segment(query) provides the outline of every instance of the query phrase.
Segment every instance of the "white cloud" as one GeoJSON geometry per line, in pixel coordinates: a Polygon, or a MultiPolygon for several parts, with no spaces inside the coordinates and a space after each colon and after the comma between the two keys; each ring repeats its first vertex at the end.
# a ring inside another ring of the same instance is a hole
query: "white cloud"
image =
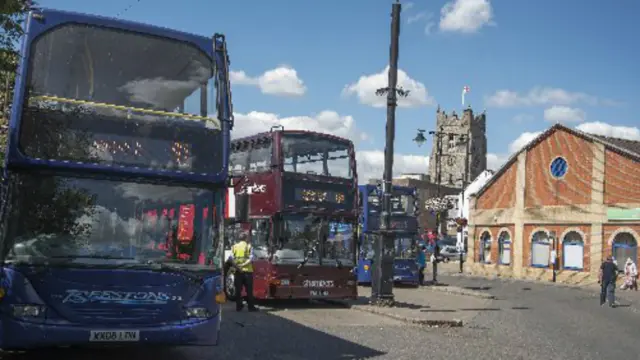
{"type": "Polygon", "coordinates": [[[525,132],[523,133],[517,138],[509,144],[509,148],[508,149],[511,154],[517,152],[542,133],[543,132],[537,131],[539,132],[525,132]]]}
{"type": "Polygon", "coordinates": [[[584,123],[577,126],[576,129],[588,133],[605,136],[640,141],[640,129],[636,127],[618,126],[605,123],[601,122],[591,122],[587,123],[584,123]]]}
{"type": "MultiPolygon", "coordinates": [[[[357,82],[345,86],[342,92],[343,97],[348,97],[352,95],[356,95],[361,103],[378,108],[386,107],[386,96],[380,96],[376,95],[376,90],[388,87],[388,75],[389,65],[385,69],[378,73],[370,75],[365,75],[360,77],[357,82]]],[[[397,86],[410,91],[407,98],[398,97],[398,106],[403,107],[416,107],[435,104],[434,100],[429,94],[424,84],[411,78],[402,70],[398,69],[398,81],[397,86]]]]}
{"type": "Polygon", "coordinates": [[[426,12],[419,12],[419,13],[412,15],[407,18],[407,24],[411,24],[427,17],[428,13],[426,12]]]}
{"type": "Polygon", "coordinates": [[[518,123],[529,122],[534,120],[534,118],[532,115],[528,114],[516,114],[518,115],[514,116],[513,121],[518,123]]]}
{"type": "Polygon", "coordinates": [[[296,116],[282,117],[277,114],[257,111],[252,111],[246,114],[238,113],[234,113],[235,121],[235,125],[232,131],[232,138],[238,138],[270,130],[272,126],[280,125],[289,130],[308,130],[332,134],[338,136],[352,139],[354,142],[367,139],[367,135],[357,129],[355,119],[349,115],[341,115],[334,111],[330,110],[324,110],[317,114],[309,116],[296,116]]]}
{"type": "Polygon", "coordinates": [[[514,107],[556,105],[571,105],[581,103],[591,105],[618,106],[621,103],[608,99],[600,99],[595,96],[580,92],[573,92],[562,89],[549,87],[535,87],[526,93],[520,93],[510,90],[500,90],[485,99],[486,104],[489,106],[506,108],[507,107],[514,107]]]}
{"type": "MultiPolygon", "coordinates": [[[[356,157],[358,165],[358,176],[360,184],[367,183],[369,179],[380,179],[383,177],[384,165],[384,151],[374,150],[372,151],[360,151],[356,152],[356,157]]],[[[416,155],[394,154],[393,176],[396,177],[404,173],[428,173],[429,157],[416,155]]]]}
{"type": "Polygon", "coordinates": [[[500,154],[488,153],[486,157],[487,161],[487,169],[490,170],[497,170],[504,164],[508,157],[504,155],[500,154]]]}
{"type": "MultiPolygon", "coordinates": [[[[325,110],[315,115],[282,117],[277,114],[254,111],[245,114],[235,113],[235,125],[232,134],[233,139],[269,130],[273,125],[281,125],[290,130],[310,130],[334,135],[351,139],[356,145],[360,142],[368,139],[367,135],[357,128],[355,119],[351,116],[339,114],[330,110],[325,110]]],[[[382,178],[384,166],[384,152],[376,150],[356,151],[358,166],[358,177],[360,183],[367,183],[370,178],[382,178]]],[[[415,155],[396,154],[394,158],[394,175],[410,172],[417,173],[426,173],[428,166],[428,157],[415,155]]]]}
{"type": "Polygon", "coordinates": [[[445,4],[441,11],[441,16],[439,26],[441,31],[446,31],[468,33],[476,32],[484,26],[489,25],[493,25],[493,10],[489,0],[455,0],[445,4]]]}
{"type": "Polygon", "coordinates": [[[582,110],[578,108],[573,108],[566,106],[553,106],[544,110],[544,120],[551,122],[563,123],[570,122],[584,122],[586,118],[586,113],[582,110]]]}
{"type": "Polygon", "coordinates": [[[271,95],[282,96],[301,96],[305,94],[307,89],[304,83],[299,77],[297,71],[291,67],[287,66],[279,66],[279,67],[266,71],[262,75],[255,77],[250,77],[243,71],[230,71],[230,80],[235,85],[240,85],[255,86],[259,88],[262,93],[271,95]]]}
{"type": "Polygon", "coordinates": [[[428,21],[426,25],[425,26],[424,31],[425,35],[429,35],[432,34],[434,26],[435,28],[436,23],[433,21],[428,21]]]}
{"type": "Polygon", "coordinates": [[[506,162],[511,155],[517,152],[542,133],[543,132],[524,132],[513,141],[509,144],[507,153],[503,153],[499,154],[495,153],[488,153],[486,157],[487,161],[487,169],[496,171],[506,162]]]}

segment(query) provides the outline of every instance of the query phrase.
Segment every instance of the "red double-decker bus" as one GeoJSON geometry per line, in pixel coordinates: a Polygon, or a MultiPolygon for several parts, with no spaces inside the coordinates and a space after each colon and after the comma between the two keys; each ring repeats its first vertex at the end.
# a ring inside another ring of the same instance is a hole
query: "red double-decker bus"
{"type": "MultiPolygon", "coordinates": [[[[354,270],[356,262],[357,200],[357,177],[354,144],[349,140],[326,134],[304,131],[295,131],[273,128],[271,131],[232,141],[229,169],[233,183],[227,196],[225,258],[229,256],[231,247],[235,242],[237,230],[249,231],[254,251],[254,295],[256,299],[345,299],[357,297],[357,285],[354,270]]],[[[225,269],[227,296],[234,298],[233,272],[228,265],[225,269]]]]}

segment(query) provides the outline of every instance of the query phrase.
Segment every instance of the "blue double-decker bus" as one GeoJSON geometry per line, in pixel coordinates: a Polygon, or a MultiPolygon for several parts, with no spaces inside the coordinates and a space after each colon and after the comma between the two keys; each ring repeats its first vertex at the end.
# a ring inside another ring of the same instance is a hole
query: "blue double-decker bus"
{"type": "Polygon", "coordinates": [[[0,198],[0,348],[7,350],[61,346],[158,344],[167,345],[217,345],[224,297],[221,278],[223,207],[227,184],[230,131],[233,124],[226,41],[223,35],[207,37],[125,21],[46,9],[34,9],[28,14],[9,128],[9,138],[0,198]]]}
{"type": "MultiPolygon", "coordinates": [[[[417,193],[416,189],[411,187],[392,186],[393,193],[391,200],[392,209],[391,220],[391,227],[395,232],[394,282],[418,286],[419,282],[418,272],[419,268],[416,261],[418,234],[418,223],[417,218],[419,214],[417,193]]],[[[374,185],[359,185],[359,202],[360,206],[358,266],[357,271],[359,284],[367,285],[371,283],[371,270],[373,255],[374,235],[380,228],[381,198],[381,187],[374,185]]]]}

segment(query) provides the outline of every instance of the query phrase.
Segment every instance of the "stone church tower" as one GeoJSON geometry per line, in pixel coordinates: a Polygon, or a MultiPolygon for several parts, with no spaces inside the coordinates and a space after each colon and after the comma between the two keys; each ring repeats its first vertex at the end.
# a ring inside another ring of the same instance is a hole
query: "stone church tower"
{"type": "Polygon", "coordinates": [[[461,117],[454,112],[448,115],[438,107],[436,117],[436,131],[447,135],[440,135],[441,157],[438,160],[438,137],[433,135],[433,146],[430,159],[429,172],[432,183],[438,183],[437,168],[440,160],[440,184],[444,186],[462,188],[464,175],[467,169],[466,185],[469,184],[487,168],[487,159],[486,116],[484,112],[476,117],[470,107],[464,110],[461,117]],[[468,169],[465,165],[466,152],[469,151],[468,160],[468,169]],[[467,138],[471,138],[469,142],[465,142],[467,138]],[[459,140],[463,136],[463,141],[459,140]]]}

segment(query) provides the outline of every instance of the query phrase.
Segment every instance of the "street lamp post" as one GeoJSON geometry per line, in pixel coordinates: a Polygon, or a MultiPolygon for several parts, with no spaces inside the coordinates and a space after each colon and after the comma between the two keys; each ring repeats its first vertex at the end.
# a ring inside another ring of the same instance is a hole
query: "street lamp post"
{"type": "Polygon", "coordinates": [[[551,231],[549,234],[550,239],[551,237],[552,245],[552,250],[550,255],[552,264],[552,282],[556,283],[556,279],[558,268],[558,257],[557,253],[558,241],[555,231],[551,231]]]}
{"type": "Polygon", "coordinates": [[[397,74],[399,51],[399,40],[401,4],[397,1],[392,6],[392,10],[390,56],[388,78],[388,87],[376,90],[376,95],[380,96],[387,95],[387,115],[384,171],[382,189],[382,210],[380,218],[381,223],[379,232],[376,237],[374,253],[371,303],[380,306],[390,306],[394,305],[393,284],[394,234],[391,228],[392,171],[393,165],[395,129],[395,112],[397,105],[397,96],[404,97],[408,96],[409,92],[397,87],[397,74]]]}
{"type": "MultiPolygon", "coordinates": [[[[437,236],[441,234],[441,213],[450,208],[451,204],[440,199],[442,179],[441,180],[442,150],[442,138],[446,136],[458,136],[458,144],[465,143],[465,160],[464,173],[462,177],[462,194],[463,200],[461,205],[464,206],[464,191],[467,184],[469,169],[469,154],[470,134],[466,135],[462,134],[444,131],[444,127],[440,126],[439,131],[429,131],[428,134],[433,136],[436,146],[436,157],[435,161],[436,171],[436,194],[435,199],[437,204],[426,205],[427,209],[433,211],[436,217],[436,224],[435,224],[437,236]]],[[[437,283],[437,273],[439,254],[439,248],[436,237],[436,242],[434,245],[434,261],[432,262],[433,270],[433,284],[437,283]]],[[[426,141],[424,134],[425,130],[419,129],[414,141],[420,146],[426,141]]],[[[460,253],[460,272],[463,271],[462,263],[463,257],[462,251],[460,253]]],[[[462,232],[462,227],[457,231],[462,232]]],[[[463,234],[461,232],[460,235],[462,239],[463,234]]]]}
{"type": "MultiPolygon", "coordinates": [[[[460,218],[462,218],[461,224],[458,224],[458,228],[457,228],[460,240],[461,245],[459,251],[459,273],[464,273],[464,268],[463,264],[465,259],[466,247],[466,241],[464,237],[464,227],[466,227],[466,223],[464,219],[464,210],[466,194],[466,190],[467,186],[470,182],[469,175],[470,168],[469,163],[470,152],[471,138],[471,132],[469,131],[465,140],[465,158],[464,175],[462,181],[462,192],[460,206],[460,218]]],[[[466,217],[470,216],[467,213],[466,217]]]]}

